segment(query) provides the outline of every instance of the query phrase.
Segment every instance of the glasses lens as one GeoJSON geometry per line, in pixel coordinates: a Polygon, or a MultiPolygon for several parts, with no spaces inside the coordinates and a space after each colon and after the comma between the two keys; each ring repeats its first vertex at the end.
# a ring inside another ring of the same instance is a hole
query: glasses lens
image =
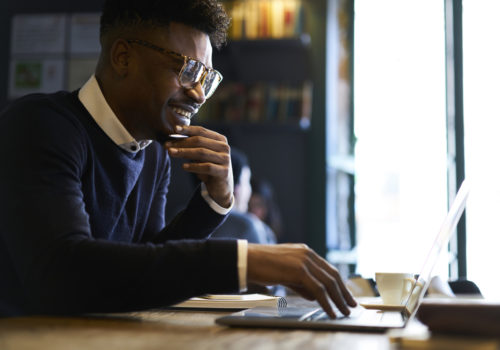
{"type": "Polygon", "coordinates": [[[216,71],[213,70],[208,72],[203,82],[203,86],[206,99],[207,98],[209,98],[214,92],[218,86],[222,79],[222,77],[220,73],[216,71]]]}
{"type": "Polygon", "coordinates": [[[183,69],[180,75],[180,82],[182,86],[186,88],[190,88],[197,83],[202,79],[201,83],[205,94],[205,98],[210,97],[216,89],[222,79],[222,75],[218,72],[214,70],[207,71],[204,65],[200,62],[192,59],[188,59],[185,64],[183,69]],[[203,75],[206,71],[206,74],[203,78],[203,75]]]}
{"type": "Polygon", "coordinates": [[[196,83],[199,81],[204,71],[204,67],[201,62],[189,59],[185,64],[180,76],[180,82],[183,87],[188,88],[192,87],[196,83]]]}

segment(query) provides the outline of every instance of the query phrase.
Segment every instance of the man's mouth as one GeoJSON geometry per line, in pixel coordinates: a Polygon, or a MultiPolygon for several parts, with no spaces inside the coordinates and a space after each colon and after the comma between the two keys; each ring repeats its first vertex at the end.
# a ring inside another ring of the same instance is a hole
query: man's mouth
{"type": "Polygon", "coordinates": [[[197,111],[189,111],[185,109],[178,107],[172,107],[172,110],[176,113],[188,119],[191,119],[192,117],[196,112],[197,111]]]}

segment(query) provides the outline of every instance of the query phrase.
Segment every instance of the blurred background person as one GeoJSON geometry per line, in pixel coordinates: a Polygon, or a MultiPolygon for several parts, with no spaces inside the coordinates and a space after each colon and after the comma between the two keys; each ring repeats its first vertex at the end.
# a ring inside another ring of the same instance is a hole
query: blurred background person
{"type": "Polygon", "coordinates": [[[248,211],[256,216],[270,227],[276,236],[278,240],[282,237],[282,231],[283,229],[281,213],[274,197],[274,191],[270,182],[264,179],[256,177],[251,177],[251,184],[252,191],[248,205],[248,211]]]}
{"type": "Polygon", "coordinates": [[[249,201],[252,194],[251,177],[252,176],[248,158],[241,150],[235,148],[231,148],[231,159],[234,181],[234,207],[223,224],[212,234],[211,238],[225,238],[246,239],[250,243],[273,244],[277,242],[276,236],[272,229],[256,215],[248,212],[249,201]]]}

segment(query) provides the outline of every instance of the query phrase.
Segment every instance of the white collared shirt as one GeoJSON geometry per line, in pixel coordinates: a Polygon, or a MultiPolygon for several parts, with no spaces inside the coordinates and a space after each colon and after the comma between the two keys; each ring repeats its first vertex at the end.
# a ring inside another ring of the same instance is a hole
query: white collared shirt
{"type": "MultiPolygon", "coordinates": [[[[150,145],[153,140],[136,140],[127,130],[120,121],[107,102],[94,75],[92,75],[88,81],[83,85],[78,94],[79,99],[86,109],[106,135],[117,145],[127,151],[132,153],[136,153],[150,145]]],[[[237,263],[239,280],[239,286],[241,291],[245,290],[247,285],[247,253],[248,245],[246,240],[238,240],[238,252],[237,250],[238,259],[237,263]]],[[[210,197],[204,183],[201,184],[201,195],[213,210],[219,214],[226,215],[232,209],[234,202],[234,196],[229,208],[222,207],[210,197]]]]}

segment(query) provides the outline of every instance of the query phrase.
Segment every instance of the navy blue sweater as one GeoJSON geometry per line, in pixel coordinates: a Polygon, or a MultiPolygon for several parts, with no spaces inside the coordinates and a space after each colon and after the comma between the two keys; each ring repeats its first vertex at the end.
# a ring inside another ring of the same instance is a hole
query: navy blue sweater
{"type": "Polygon", "coordinates": [[[198,294],[236,291],[238,286],[236,241],[203,240],[226,218],[212,211],[197,190],[186,208],[166,227],[164,216],[167,191],[170,175],[170,162],[166,152],[157,141],[135,154],[127,152],[114,144],[95,122],[78,99],[77,93],[60,92],[48,95],[30,95],[14,102],[0,117],[0,254],[0,315],[55,314],[128,311],[168,305],[198,294]]]}

